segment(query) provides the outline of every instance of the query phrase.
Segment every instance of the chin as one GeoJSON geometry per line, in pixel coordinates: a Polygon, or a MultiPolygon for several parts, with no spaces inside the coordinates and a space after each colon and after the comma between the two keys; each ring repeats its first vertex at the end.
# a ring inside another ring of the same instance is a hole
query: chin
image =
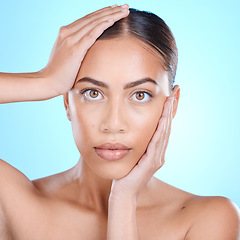
{"type": "Polygon", "coordinates": [[[124,172],[122,172],[114,174],[111,174],[111,180],[116,179],[117,180],[123,178],[128,175],[130,171],[126,172],[122,173],[124,172]]]}
{"type": "Polygon", "coordinates": [[[109,169],[108,168],[104,169],[101,170],[96,173],[97,175],[103,179],[107,180],[120,179],[128,175],[130,171],[131,171],[133,167],[125,167],[121,166],[123,167],[116,167],[109,169]]]}

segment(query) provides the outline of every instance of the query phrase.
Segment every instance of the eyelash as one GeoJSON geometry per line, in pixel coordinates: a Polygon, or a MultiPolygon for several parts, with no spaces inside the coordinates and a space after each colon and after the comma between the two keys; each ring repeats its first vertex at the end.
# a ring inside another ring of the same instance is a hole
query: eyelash
{"type": "MultiPolygon", "coordinates": [[[[91,88],[86,88],[88,89],[82,89],[84,90],[80,91],[80,94],[84,96],[83,97],[87,100],[92,101],[90,99],[86,99],[88,98],[84,95],[89,91],[95,91],[101,94],[102,95],[103,95],[99,90],[91,88]]],[[[98,100],[100,99],[95,99],[98,100]]],[[[94,99],[93,97],[92,99],[94,99]]]]}
{"type": "MultiPolygon", "coordinates": [[[[138,91],[132,94],[131,98],[135,95],[141,93],[142,93],[148,96],[149,98],[150,99],[145,101],[139,100],[133,100],[136,101],[139,103],[145,103],[151,101],[153,99],[153,95],[150,93],[146,91],[139,91],[138,89],[138,91]]],[[[145,96],[144,97],[145,99],[145,96]]]]}
{"type": "MultiPolygon", "coordinates": [[[[142,102],[143,103],[151,101],[153,98],[154,97],[153,94],[150,93],[146,91],[138,91],[140,90],[137,91],[131,95],[131,99],[135,94],[142,93],[147,94],[150,99],[146,101],[137,100],[133,100],[138,102],[140,103],[142,102]]],[[[102,95],[104,94],[100,93],[102,92],[98,90],[93,88],[86,88],[88,89],[84,89],[81,91],[80,92],[81,95],[84,95],[83,97],[87,100],[91,101],[100,100],[98,99],[93,100],[94,98],[91,99],[91,100],[86,98],[89,98],[85,96],[85,94],[89,91],[95,91],[101,94],[102,95]]]]}

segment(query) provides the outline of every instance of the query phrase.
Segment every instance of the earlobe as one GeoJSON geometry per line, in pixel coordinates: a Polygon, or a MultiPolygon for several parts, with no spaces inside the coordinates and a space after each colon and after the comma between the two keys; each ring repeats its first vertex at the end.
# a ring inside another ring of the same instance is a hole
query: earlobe
{"type": "Polygon", "coordinates": [[[67,115],[68,120],[71,121],[70,113],[69,102],[68,93],[67,93],[63,95],[64,105],[67,115]]]}
{"type": "Polygon", "coordinates": [[[173,119],[175,116],[177,111],[179,99],[180,97],[180,89],[179,85],[176,85],[173,89],[172,94],[170,94],[174,97],[173,108],[173,119]]]}

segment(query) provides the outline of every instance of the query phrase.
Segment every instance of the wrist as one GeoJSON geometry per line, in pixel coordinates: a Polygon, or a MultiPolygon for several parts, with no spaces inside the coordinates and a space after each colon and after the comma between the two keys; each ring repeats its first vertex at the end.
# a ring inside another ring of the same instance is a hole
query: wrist
{"type": "Polygon", "coordinates": [[[112,206],[116,207],[115,206],[119,207],[124,206],[122,207],[130,206],[134,208],[136,208],[137,203],[136,198],[136,197],[130,195],[122,194],[118,194],[110,193],[109,200],[109,207],[112,206]]]}
{"type": "Polygon", "coordinates": [[[136,208],[136,199],[134,198],[121,195],[113,195],[109,197],[108,216],[108,220],[107,239],[114,239],[118,240],[123,239],[132,239],[139,239],[138,226],[137,227],[136,213],[137,209],[136,208]]]}
{"type": "Polygon", "coordinates": [[[57,96],[61,95],[61,94],[57,92],[57,91],[54,87],[54,83],[51,77],[47,72],[47,69],[43,68],[45,69],[40,70],[39,72],[35,73],[40,82],[41,86],[40,88],[44,90],[44,91],[48,97],[49,98],[57,97],[57,96]]]}

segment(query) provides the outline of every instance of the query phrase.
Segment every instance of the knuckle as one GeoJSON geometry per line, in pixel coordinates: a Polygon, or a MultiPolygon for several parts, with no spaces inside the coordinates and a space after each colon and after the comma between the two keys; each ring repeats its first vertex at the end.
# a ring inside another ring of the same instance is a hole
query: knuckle
{"type": "Polygon", "coordinates": [[[164,164],[165,163],[165,159],[163,158],[159,159],[161,160],[156,161],[155,166],[155,171],[159,170],[164,164]]]}
{"type": "Polygon", "coordinates": [[[62,26],[59,30],[58,37],[61,42],[65,41],[64,40],[67,36],[67,27],[66,26],[62,26]]]}
{"type": "Polygon", "coordinates": [[[89,47],[87,39],[85,37],[83,38],[79,41],[74,44],[72,48],[74,52],[76,52],[81,55],[84,56],[85,56],[87,52],[89,47]]]}
{"type": "Polygon", "coordinates": [[[98,19],[91,19],[89,22],[90,25],[96,24],[98,21],[98,19]]]}
{"type": "Polygon", "coordinates": [[[171,128],[170,126],[168,133],[167,137],[168,136],[169,137],[171,133],[171,128]]]}
{"type": "Polygon", "coordinates": [[[83,17],[82,16],[82,20],[89,20],[94,14],[95,13],[90,13],[88,14],[83,17]]]}
{"type": "Polygon", "coordinates": [[[71,53],[75,53],[78,49],[78,45],[77,44],[73,44],[71,47],[71,53]]]}
{"type": "Polygon", "coordinates": [[[64,37],[66,34],[67,30],[67,26],[63,26],[59,29],[59,33],[60,37],[64,37]]]}
{"type": "Polygon", "coordinates": [[[155,172],[160,169],[161,165],[160,161],[159,163],[158,161],[155,165],[154,170],[155,168],[155,172]]]}
{"type": "Polygon", "coordinates": [[[168,136],[167,131],[164,131],[163,136],[164,139],[168,136]]]}
{"type": "Polygon", "coordinates": [[[72,46],[74,44],[74,40],[73,36],[69,36],[64,40],[64,44],[67,46],[72,46]]]}
{"type": "Polygon", "coordinates": [[[165,157],[163,157],[161,161],[160,167],[162,167],[165,163],[165,157]]]}
{"type": "Polygon", "coordinates": [[[92,39],[95,38],[95,32],[96,31],[92,30],[88,32],[86,36],[88,39],[92,39]]]}
{"type": "Polygon", "coordinates": [[[160,138],[156,140],[158,141],[155,142],[155,148],[157,148],[161,142],[163,140],[160,138]]]}

